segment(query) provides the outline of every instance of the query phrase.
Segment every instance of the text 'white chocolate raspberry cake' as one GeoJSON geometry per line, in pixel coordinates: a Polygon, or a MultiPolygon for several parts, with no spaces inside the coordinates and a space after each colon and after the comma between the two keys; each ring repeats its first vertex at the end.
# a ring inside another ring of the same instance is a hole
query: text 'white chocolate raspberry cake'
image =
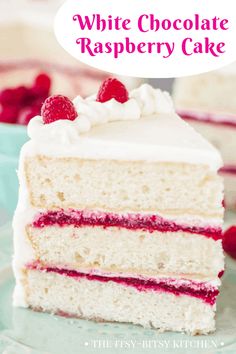
{"type": "Polygon", "coordinates": [[[28,128],[30,139],[22,149],[19,170],[20,189],[19,200],[14,219],[14,269],[16,280],[13,304],[42,311],[95,320],[127,322],[160,329],[205,334],[215,329],[216,300],[224,263],[221,241],[223,212],[222,201],[222,182],[216,171],[221,167],[221,159],[217,151],[187,124],[176,115],[168,94],[146,84],[130,92],[117,79],[106,79],[96,96],[86,98],[76,97],[73,103],[65,97],[59,95],[48,98],[43,105],[41,114],[30,121],[28,128]]]}

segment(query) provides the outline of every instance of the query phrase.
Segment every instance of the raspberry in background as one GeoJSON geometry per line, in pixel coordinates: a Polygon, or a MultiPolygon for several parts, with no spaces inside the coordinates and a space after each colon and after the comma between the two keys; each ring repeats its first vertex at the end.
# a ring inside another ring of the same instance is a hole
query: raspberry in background
{"type": "Polygon", "coordinates": [[[17,122],[18,124],[23,125],[28,125],[29,121],[34,117],[38,115],[39,115],[40,109],[40,107],[36,105],[37,106],[26,107],[22,109],[18,117],[17,122]]]}
{"type": "Polygon", "coordinates": [[[230,255],[232,257],[236,259],[236,226],[232,226],[226,230],[223,235],[222,243],[224,251],[230,255]]]}
{"type": "Polygon", "coordinates": [[[9,88],[3,89],[0,93],[0,122],[4,123],[13,124],[21,124],[25,125],[28,124],[29,120],[35,116],[40,114],[41,107],[44,101],[50,94],[51,80],[49,76],[45,73],[41,73],[35,77],[34,81],[31,86],[27,87],[22,85],[14,88],[9,88]]]}
{"type": "Polygon", "coordinates": [[[43,119],[44,124],[49,124],[55,121],[60,120],[70,120],[72,121],[76,119],[78,115],[72,101],[67,97],[62,95],[54,95],[47,98],[44,103],[41,110],[41,115],[43,119]]]}
{"type": "Polygon", "coordinates": [[[48,97],[51,85],[51,81],[50,77],[46,74],[45,73],[41,73],[35,78],[33,86],[31,90],[32,90],[32,94],[33,92],[36,97],[48,97]]]}
{"type": "Polygon", "coordinates": [[[7,88],[7,89],[2,90],[0,94],[0,101],[3,106],[7,106],[11,104],[15,103],[15,89],[11,88],[7,88]]]}
{"type": "Polygon", "coordinates": [[[0,122],[5,123],[12,124],[16,123],[16,118],[18,115],[19,114],[18,107],[11,105],[7,106],[6,104],[4,107],[1,107],[0,118],[0,122]]]}
{"type": "Polygon", "coordinates": [[[120,103],[124,103],[128,101],[129,97],[128,91],[127,90],[124,84],[115,78],[107,78],[101,85],[98,92],[96,101],[103,103],[109,101],[110,99],[114,99],[120,103]]]}

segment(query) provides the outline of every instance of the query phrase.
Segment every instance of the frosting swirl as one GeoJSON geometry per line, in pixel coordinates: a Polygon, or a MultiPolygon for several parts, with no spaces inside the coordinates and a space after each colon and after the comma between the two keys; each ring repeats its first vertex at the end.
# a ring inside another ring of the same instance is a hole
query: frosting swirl
{"type": "Polygon", "coordinates": [[[95,96],[84,98],[80,96],[76,97],[73,102],[78,113],[78,117],[74,121],[66,120],[59,120],[49,124],[44,124],[41,116],[36,116],[29,122],[28,129],[28,134],[31,139],[35,140],[57,142],[64,144],[78,141],[80,135],[89,131],[94,126],[114,121],[136,120],[146,116],[157,114],[166,114],[174,112],[173,103],[168,93],[154,88],[147,84],[143,84],[141,87],[130,92],[129,99],[126,103],[120,103],[114,99],[112,99],[104,103],[97,102],[95,96]]]}

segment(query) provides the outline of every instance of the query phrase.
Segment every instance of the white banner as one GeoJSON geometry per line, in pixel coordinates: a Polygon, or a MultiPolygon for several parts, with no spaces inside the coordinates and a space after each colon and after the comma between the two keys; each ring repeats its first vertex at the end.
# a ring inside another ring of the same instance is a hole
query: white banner
{"type": "Polygon", "coordinates": [[[59,10],[55,19],[55,34],[60,44],[66,51],[79,60],[93,67],[116,74],[122,75],[151,78],[160,77],[175,77],[191,75],[209,71],[222,67],[236,60],[236,9],[235,0],[207,0],[203,1],[187,0],[68,0],[59,10]]]}

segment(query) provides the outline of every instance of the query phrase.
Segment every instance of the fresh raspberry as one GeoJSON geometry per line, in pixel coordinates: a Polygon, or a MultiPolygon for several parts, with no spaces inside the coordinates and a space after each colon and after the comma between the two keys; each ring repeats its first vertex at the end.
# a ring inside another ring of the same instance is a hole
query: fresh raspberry
{"type": "Polygon", "coordinates": [[[75,120],[78,115],[73,104],[70,100],[70,99],[65,96],[61,95],[54,95],[47,98],[44,103],[41,110],[41,114],[45,125],[61,119],[71,120],[71,121],[75,120]]]}
{"type": "MultiPolygon", "coordinates": [[[[27,90],[24,100],[22,103],[22,105],[23,107],[30,106],[34,103],[34,101],[40,96],[36,95],[36,94],[33,88],[32,87],[28,87],[27,90]]],[[[48,97],[47,96],[42,99],[44,100],[48,97]]]]}
{"type": "Polygon", "coordinates": [[[14,100],[15,92],[15,90],[11,88],[7,88],[7,89],[2,90],[0,94],[0,101],[2,105],[7,105],[11,104],[14,100]]]}
{"type": "Polygon", "coordinates": [[[20,87],[5,89],[3,90],[0,95],[0,101],[3,106],[13,104],[22,105],[25,99],[27,92],[27,88],[24,86],[18,86],[20,87]]]}
{"type": "Polygon", "coordinates": [[[236,226],[232,226],[224,232],[223,238],[222,242],[224,250],[231,256],[234,258],[236,258],[236,226]]]}
{"type": "Polygon", "coordinates": [[[108,101],[112,98],[121,103],[124,103],[128,101],[129,97],[128,92],[125,86],[118,80],[114,78],[107,78],[102,84],[99,89],[96,101],[103,103],[108,101]]]}
{"type": "Polygon", "coordinates": [[[40,73],[35,79],[32,87],[19,86],[14,88],[9,88],[5,89],[0,92],[0,101],[1,105],[0,116],[0,121],[7,123],[15,123],[22,124],[26,125],[32,117],[39,114],[44,100],[48,97],[50,89],[51,84],[51,80],[49,76],[44,73],[40,73]]]}
{"type": "Polygon", "coordinates": [[[31,90],[32,90],[32,93],[37,97],[41,97],[39,96],[46,98],[49,94],[50,89],[51,85],[51,80],[49,76],[45,73],[41,73],[35,78],[34,83],[31,90]]]}
{"type": "Polygon", "coordinates": [[[24,86],[19,86],[14,89],[14,102],[22,106],[22,104],[23,106],[26,99],[28,93],[28,89],[24,86]]]}
{"type": "Polygon", "coordinates": [[[17,118],[18,114],[18,107],[16,106],[10,105],[8,106],[6,105],[1,107],[0,120],[0,122],[4,123],[8,123],[11,124],[16,123],[17,118]]]}

